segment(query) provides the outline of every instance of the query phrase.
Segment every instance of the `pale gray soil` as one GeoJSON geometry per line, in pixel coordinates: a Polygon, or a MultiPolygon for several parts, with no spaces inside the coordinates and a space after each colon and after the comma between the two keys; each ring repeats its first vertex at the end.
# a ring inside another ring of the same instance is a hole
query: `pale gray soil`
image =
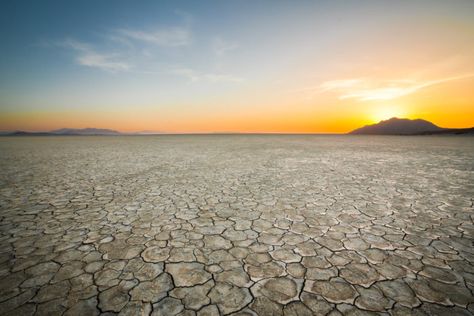
{"type": "Polygon", "coordinates": [[[202,136],[72,137],[0,137],[0,314],[21,315],[90,315],[119,313],[123,315],[212,315],[216,314],[301,315],[472,315],[474,311],[474,137],[432,137],[207,135],[202,136]]]}

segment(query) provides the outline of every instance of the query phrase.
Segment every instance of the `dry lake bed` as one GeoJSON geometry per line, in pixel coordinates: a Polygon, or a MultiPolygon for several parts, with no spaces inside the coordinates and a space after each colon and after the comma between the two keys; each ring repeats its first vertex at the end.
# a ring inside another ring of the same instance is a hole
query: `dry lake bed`
{"type": "Polygon", "coordinates": [[[273,135],[227,135],[167,136],[67,137],[0,137],[0,315],[219,315],[474,315],[474,137],[295,136],[273,135]]]}

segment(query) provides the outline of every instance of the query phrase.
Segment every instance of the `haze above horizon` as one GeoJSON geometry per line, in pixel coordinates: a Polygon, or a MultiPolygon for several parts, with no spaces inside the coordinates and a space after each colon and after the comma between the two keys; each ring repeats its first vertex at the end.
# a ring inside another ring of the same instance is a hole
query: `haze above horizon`
{"type": "Polygon", "coordinates": [[[474,126],[474,2],[457,0],[404,2],[384,1],[297,1],[241,1],[237,2],[211,1],[146,1],[135,4],[126,1],[36,2],[17,1],[3,4],[0,16],[2,47],[0,54],[0,130],[46,131],[62,128],[106,128],[126,132],[146,131],[187,132],[220,132],[344,133],[359,127],[393,117],[422,118],[442,127],[458,128],[474,126]]]}

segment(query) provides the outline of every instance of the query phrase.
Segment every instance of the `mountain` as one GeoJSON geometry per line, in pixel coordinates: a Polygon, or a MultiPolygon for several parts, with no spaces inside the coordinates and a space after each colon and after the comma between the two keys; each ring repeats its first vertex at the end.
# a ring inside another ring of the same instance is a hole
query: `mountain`
{"type": "Polygon", "coordinates": [[[37,132],[21,131],[17,131],[1,134],[1,136],[60,136],[81,135],[85,136],[94,135],[123,135],[119,132],[114,130],[106,129],[88,128],[80,129],[76,129],[65,128],[46,132],[37,132]]]}
{"type": "Polygon", "coordinates": [[[413,120],[407,119],[393,118],[387,120],[383,120],[376,124],[364,126],[349,133],[355,135],[421,135],[444,134],[470,134],[474,133],[474,128],[455,129],[441,128],[426,120],[418,119],[413,120]]]}
{"type": "Polygon", "coordinates": [[[54,130],[50,132],[51,134],[60,135],[120,135],[121,133],[117,131],[109,129],[88,128],[80,129],[63,128],[63,129],[54,130]]]}
{"type": "Polygon", "coordinates": [[[54,135],[49,132],[38,132],[20,131],[15,131],[11,132],[8,132],[1,135],[2,136],[47,136],[54,135]]]}

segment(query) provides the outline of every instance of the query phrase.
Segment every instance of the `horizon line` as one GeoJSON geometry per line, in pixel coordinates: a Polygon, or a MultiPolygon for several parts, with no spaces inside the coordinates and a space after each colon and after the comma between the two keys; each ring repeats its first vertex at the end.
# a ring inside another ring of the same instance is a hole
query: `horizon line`
{"type": "Polygon", "coordinates": [[[0,131],[4,136],[14,136],[5,134],[6,133],[15,133],[22,132],[34,134],[49,134],[45,136],[140,136],[181,135],[345,135],[350,133],[348,132],[344,133],[319,132],[224,132],[226,131],[218,132],[163,132],[151,133],[129,132],[122,132],[114,130],[118,134],[85,134],[81,135],[75,134],[56,134],[49,131],[38,131],[16,130],[13,131],[7,130],[0,131]]]}
{"type": "Polygon", "coordinates": [[[267,131],[205,131],[201,132],[197,131],[184,131],[180,132],[154,131],[141,130],[135,131],[123,131],[111,128],[95,127],[82,127],[77,128],[73,127],[65,127],[48,130],[28,130],[24,129],[4,130],[0,130],[0,136],[19,136],[22,134],[16,135],[10,135],[15,133],[44,134],[44,136],[125,136],[132,135],[130,136],[163,135],[345,135],[349,134],[355,130],[365,127],[377,125],[384,122],[396,119],[397,120],[402,120],[415,121],[422,120],[444,129],[449,129],[453,130],[458,129],[467,129],[474,128],[474,126],[457,128],[447,127],[442,127],[424,119],[420,118],[406,118],[393,116],[392,118],[382,119],[375,123],[363,125],[358,128],[343,132],[301,132],[267,131]],[[68,134],[54,133],[61,130],[75,130],[79,131],[88,130],[97,130],[97,133],[81,134],[68,134]],[[103,132],[108,132],[111,134],[106,134],[103,132]]]}

